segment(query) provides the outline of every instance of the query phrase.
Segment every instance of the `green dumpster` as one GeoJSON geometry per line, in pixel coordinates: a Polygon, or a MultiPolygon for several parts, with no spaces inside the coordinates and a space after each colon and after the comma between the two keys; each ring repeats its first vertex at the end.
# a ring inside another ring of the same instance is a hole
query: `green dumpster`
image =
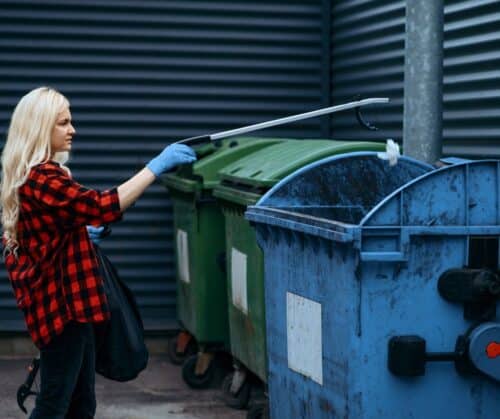
{"type": "Polygon", "coordinates": [[[193,339],[186,339],[186,335],[193,338],[198,344],[202,353],[228,348],[229,338],[227,315],[227,292],[224,255],[225,247],[224,219],[221,211],[212,195],[212,190],[219,181],[217,172],[226,166],[252,153],[283,141],[282,139],[265,139],[241,137],[204,145],[196,148],[198,159],[192,166],[183,166],[176,171],[162,176],[161,180],[170,192],[173,208],[177,287],[177,315],[182,328],[190,334],[183,332],[169,344],[169,354],[172,361],[179,364],[188,361],[187,372],[183,371],[183,376],[191,387],[204,387],[210,385],[211,374],[205,373],[196,375],[193,371],[196,364],[196,359],[189,360],[188,356],[197,352],[193,347],[193,339]]]}
{"type": "Polygon", "coordinates": [[[252,154],[220,170],[220,182],[214,189],[213,194],[220,202],[225,218],[228,285],[228,299],[230,342],[230,349],[234,358],[245,366],[248,370],[265,383],[267,374],[266,359],[263,254],[257,244],[254,230],[243,216],[247,206],[256,204],[260,197],[281,179],[303,166],[328,156],[355,151],[383,151],[386,145],[369,142],[348,142],[328,140],[294,140],[278,144],[252,154]]]}

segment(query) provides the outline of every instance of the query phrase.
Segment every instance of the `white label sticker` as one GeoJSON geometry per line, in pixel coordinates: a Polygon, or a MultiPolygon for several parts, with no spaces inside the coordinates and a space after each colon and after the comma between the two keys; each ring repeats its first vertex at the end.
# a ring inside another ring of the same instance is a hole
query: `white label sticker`
{"type": "Polygon", "coordinates": [[[313,380],[323,386],[322,349],[322,327],[321,304],[292,293],[287,292],[287,337],[288,359],[288,367],[292,370],[297,372],[313,380]]]}
{"type": "Polygon", "coordinates": [[[177,250],[178,264],[179,276],[180,280],[186,283],[190,283],[189,264],[188,241],[188,235],[185,231],[178,229],[176,238],[177,244],[177,250]]]}
{"type": "Polygon", "coordinates": [[[248,315],[247,286],[247,255],[233,248],[232,247],[231,258],[231,277],[232,297],[232,301],[234,305],[248,315]]]}

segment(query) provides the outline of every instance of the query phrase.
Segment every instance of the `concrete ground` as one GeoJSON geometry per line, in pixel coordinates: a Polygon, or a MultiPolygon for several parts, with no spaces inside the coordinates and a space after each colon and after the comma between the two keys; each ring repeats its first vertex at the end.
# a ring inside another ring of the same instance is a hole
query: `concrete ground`
{"type": "MultiPolygon", "coordinates": [[[[183,381],[181,377],[181,367],[172,365],[168,360],[166,355],[156,353],[151,356],[149,364],[146,370],[142,372],[138,378],[128,383],[120,383],[111,381],[97,375],[96,390],[98,405],[95,419],[239,419],[246,418],[246,412],[235,410],[225,406],[222,400],[221,393],[219,389],[199,390],[192,390],[183,381]]],[[[26,379],[27,369],[31,358],[2,355],[0,359],[0,419],[20,419],[26,417],[17,406],[16,393],[19,386],[26,379]]],[[[33,397],[30,397],[25,405],[29,412],[33,406],[33,397]]]]}

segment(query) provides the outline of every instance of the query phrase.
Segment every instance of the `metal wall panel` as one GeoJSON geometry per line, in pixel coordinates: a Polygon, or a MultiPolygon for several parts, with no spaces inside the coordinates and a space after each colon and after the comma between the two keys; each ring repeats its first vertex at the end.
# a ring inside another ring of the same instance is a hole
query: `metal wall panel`
{"type": "MultiPolygon", "coordinates": [[[[404,61],[405,1],[379,0],[339,0],[332,3],[332,103],[338,103],[348,100],[357,93],[363,96],[387,96],[391,98],[391,104],[365,110],[366,117],[380,127],[380,131],[374,133],[366,131],[354,124],[349,116],[342,114],[332,119],[332,137],[354,139],[363,138],[384,140],[388,138],[402,139],[404,61]]],[[[474,157],[491,156],[500,157],[500,94],[498,89],[500,56],[500,2],[492,0],[445,1],[444,89],[443,154],[474,157]]]]}
{"type": "MultiPolygon", "coordinates": [[[[53,85],[69,97],[77,132],[70,166],[76,179],[89,186],[104,189],[119,184],[139,169],[168,143],[177,139],[215,132],[317,108],[330,99],[322,90],[329,75],[324,69],[329,62],[322,30],[322,11],[328,1],[233,1],[69,0],[1,0],[0,6],[0,138],[4,141],[10,115],[18,99],[27,91],[40,85],[53,85]]],[[[103,247],[137,297],[148,329],[164,329],[172,326],[175,315],[175,285],[170,201],[163,187],[156,183],[126,214],[123,222],[114,226],[112,236],[103,243],[103,247]]],[[[20,313],[16,309],[4,267],[0,266],[0,330],[24,330],[20,313]]],[[[322,132],[322,121],[318,119],[266,131],[260,134],[318,138],[322,132]]]]}

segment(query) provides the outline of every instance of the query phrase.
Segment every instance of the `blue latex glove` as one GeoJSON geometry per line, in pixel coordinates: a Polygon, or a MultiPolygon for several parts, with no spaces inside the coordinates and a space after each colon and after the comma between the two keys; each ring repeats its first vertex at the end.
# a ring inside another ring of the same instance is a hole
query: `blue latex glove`
{"type": "Polygon", "coordinates": [[[171,144],[164,149],[161,153],[150,161],[146,166],[158,177],[162,173],[171,169],[180,164],[185,164],[193,162],[196,160],[196,155],[193,149],[183,144],[171,144]]]}
{"type": "Polygon", "coordinates": [[[103,237],[103,233],[106,227],[102,226],[96,227],[89,225],[86,226],[90,238],[93,243],[95,244],[99,244],[103,237]]]}

